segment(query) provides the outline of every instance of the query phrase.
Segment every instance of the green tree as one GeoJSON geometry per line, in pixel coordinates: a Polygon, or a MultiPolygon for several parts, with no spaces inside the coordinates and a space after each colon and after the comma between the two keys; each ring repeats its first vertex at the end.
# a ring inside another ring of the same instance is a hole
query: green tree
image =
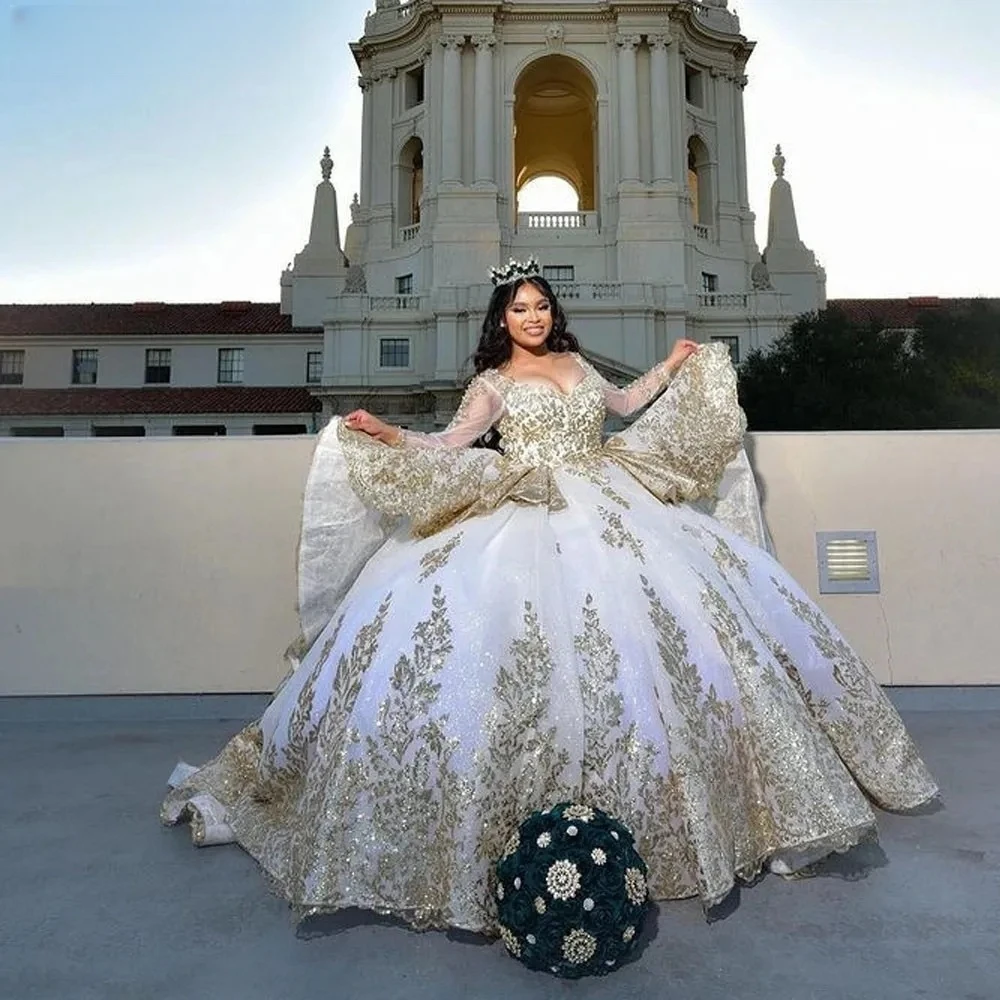
{"type": "Polygon", "coordinates": [[[836,430],[903,429],[932,426],[934,417],[933,399],[928,396],[930,382],[924,358],[913,349],[912,336],[908,331],[886,329],[883,323],[855,324],[840,310],[833,308],[798,318],[788,331],[765,350],[752,352],[740,367],[740,397],[752,430],[836,430]]]}
{"type": "Polygon", "coordinates": [[[925,371],[934,410],[934,426],[942,428],[1000,428],[1000,307],[995,301],[973,300],[964,306],[931,310],[919,316],[913,344],[914,353],[925,371]]]}

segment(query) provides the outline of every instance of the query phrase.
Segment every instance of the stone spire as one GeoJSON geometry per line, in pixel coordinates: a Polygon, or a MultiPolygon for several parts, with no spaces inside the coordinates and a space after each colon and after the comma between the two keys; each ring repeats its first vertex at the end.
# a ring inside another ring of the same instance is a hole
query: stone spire
{"type": "Polygon", "coordinates": [[[768,235],[768,252],[772,247],[795,248],[804,248],[799,236],[793,196],[791,186],[784,176],[786,160],[779,143],[776,147],[775,155],[772,161],[776,176],[771,188],[768,235]]]}
{"type": "Polygon", "coordinates": [[[331,182],[333,163],[328,146],[320,162],[322,178],[316,189],[309,239],[302,251],[295,256],[293,264],[281,276],[281,314],[292,316],[294,326],[321,326],[326,316],[327,304],[330,297],[341,293],[347,276],[347,261],[341,246],[336,190],[331,182]]]}
{"type": "Polygon", "coordinates": [[[776,176],[771,188],[768,227],[768,242],[763,256],[769,276],[775,288],[790,297],[794,312],[810,311],[825,306],[825,274],[817,262],[814,254],[800,239],[791,185],[785,178],[786,159],[779,144],[772,161],[776,176]]]}
{"type": "Polygon", "coordinates": [[[309,241],[301,253],[310,257],[323,258],[332,258],[341,263],[343,258],[340,241],[339,219],[336,192],[331,180],[333,164],[328,145],[320,162],[323,180],[317,185],[309,241]]]}

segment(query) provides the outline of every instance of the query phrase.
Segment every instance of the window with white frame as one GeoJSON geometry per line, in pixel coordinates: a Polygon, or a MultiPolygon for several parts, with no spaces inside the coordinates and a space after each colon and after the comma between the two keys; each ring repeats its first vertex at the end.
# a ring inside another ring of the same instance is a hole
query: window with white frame
{"type": "Polygon", "coordinates": [[[196,424],[180,424],[172,426],[172,434],[175,436],[226,436],[227,432],[226,426],[222,424],[210,424],[206,425],[196,424]]]}
{"type": "Polygon", "coordinates": [[[72,384],[81,385],[93,385],[97,383],[99,353],[97,349],[78,349],[72,351],[72,384]]]}
{"type": "Polygon", "coordinates": [[[687,103],[700,108],[704,106],[704,74],[702,70],[689,64],[685,64],[685,97],[687,103]]]}
{"type": "Polygon", "coordinates": [[[549,283],[566,282],[575,282],[575,266],[569,265],[549,265],[542,268],[542,275],[549,283]]]}
{"type": "Polygon", "coordinates": [[[307,353],[306,364],[306,382],[310,384],[317,384],[321,382],[323,369],[323,351],[311,351],[307,353]]]}
{"type": "Polygon", "coordinates": [[[171,366],[172,354],[171,349],[146,349],[146,355],[144,380],[146,384],[168,384],[171,380],[171,366]]]}
{"type": "Polygon", "coordinates": [[[413,273],[399,276],[395,279],[396,291],[396,295],[403,296],[408,296],[413,294],[413,273]]]}
{"type": "Polygon", "coordinates": [[[63,426],[46,426],[48,425],[36,426],[23,425],[11,427],[10,433],[12,437],[65,437],[65,432],[63,426]]]}
{"type": "Polygon", "coordinates": [[[707,272],[702,272],[702,292],[705,294],[713,294],[718,292],[718,275],[707,272]]]}
{"type": "Polygon", "coordinates": [[[425,67],[421,65],[408,71],[404,77],[404,108],[408,110],[423,103],[425,96],[425,67]]]}
{"type": "Polygon", "coordinates": [[[0,385],[19,385],[23,383],[25,350],[2,350],[0,354],[0,385]]]}
{"type": "Polygon", "coordinates": [[[740,362],[740,338],[737,336],[713,336],[709,339],[713,342],[725,344],[728,348],[733,365],[738,365],[740,362]]]}
{"type": "Polygon", "coordinates": [[[147,434],[145,427],[141,425],[93,425],[91,429],[93,437],[143,437],[147,434]]]}
{"type": "Polygon", "coordinates": [[[244,348],[219,348],[218,353],[218,363],[217,382],[222,383],[242,383],[244,379],[244,348]]]}
{"type": "Polygon", "coordinates": [[[254,424],[252,427],[252,434],[259,436],[268,436],[291,435],[307,434],[308,430],[307,425],[303,423],[274,423],[272,424],[254,424]]]}
{"type": "Polygon", "coordinates": [[[408,368],[410,364],[410,340],[406,338],[380,338],[380,349],[379,364],[381,368],[408,368]]]}

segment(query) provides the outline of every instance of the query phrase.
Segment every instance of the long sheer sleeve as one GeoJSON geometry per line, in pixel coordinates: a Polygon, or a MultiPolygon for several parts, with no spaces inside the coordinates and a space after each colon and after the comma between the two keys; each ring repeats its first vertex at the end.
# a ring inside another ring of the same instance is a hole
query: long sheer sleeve
{"type": "Polygon", "coordinates": [[[611,412],[619,416],[628,416],[645,406],[661,392],[671,380],[673,374],[664,362],[659,363],[647,372],[624,387],[616,386],[599,375],[603,383],[605,407],[611,412]]]}
{"type": "Polygon", "coordinates": [[[496,423],[504,412],[504,402],[498,391],[481,376],[476,376],[469,385],[451,422],[443,431],[430,433],[403,430],[401,444],[408,447],[451,449],[468,446],[496,423]]]}

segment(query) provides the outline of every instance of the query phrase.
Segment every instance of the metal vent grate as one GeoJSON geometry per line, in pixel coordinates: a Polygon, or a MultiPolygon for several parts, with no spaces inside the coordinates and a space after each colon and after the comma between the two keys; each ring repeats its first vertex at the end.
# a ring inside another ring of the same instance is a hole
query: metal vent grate
{"type": "Polygon", "coordinates": [[[872,531],[834,531],[817,533],[817,546],[820,593],[880,593],[876,533],[872,531]]]}

